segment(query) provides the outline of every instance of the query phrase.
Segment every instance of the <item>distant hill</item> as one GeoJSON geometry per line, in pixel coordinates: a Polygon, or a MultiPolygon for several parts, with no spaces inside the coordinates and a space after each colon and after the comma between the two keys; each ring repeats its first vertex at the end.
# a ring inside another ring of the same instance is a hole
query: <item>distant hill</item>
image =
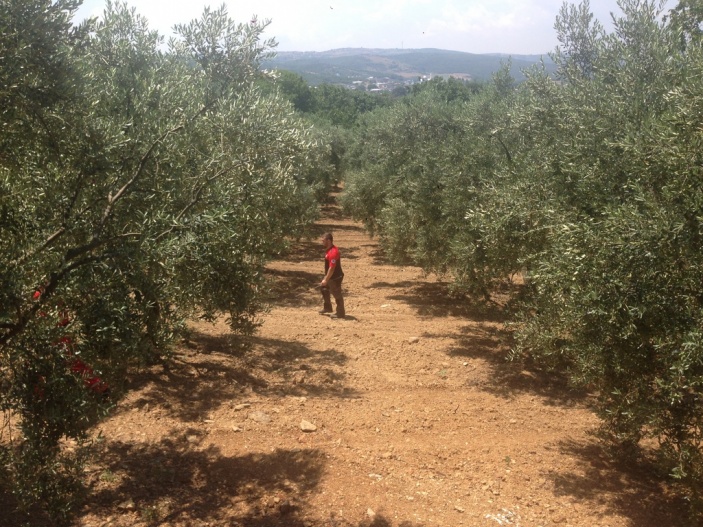
{"type": "Polygon", "coordinates": [[[278,52],[276,57],[266,62],[263,66],[269,69],[285,69],[299,74],[313,85],[324,83],[343,84],[351,84],[356,81],[366,81],[370,76],[379,79],[386,78],[395,82],[415,80],[423,76],[450,75],[460,78],[476,80],[488,80],[494,72],[498,70],[503,62],[511,61],[511,72],[516,79],[521,81],[524,77],[521,71],[536,64],[543,58],[548,69],[553,70],[554,65],[547,55],[529,55],[477,54],[428,48],[424,49],[381,49],[346,48],[320,52],[278,52]]]}

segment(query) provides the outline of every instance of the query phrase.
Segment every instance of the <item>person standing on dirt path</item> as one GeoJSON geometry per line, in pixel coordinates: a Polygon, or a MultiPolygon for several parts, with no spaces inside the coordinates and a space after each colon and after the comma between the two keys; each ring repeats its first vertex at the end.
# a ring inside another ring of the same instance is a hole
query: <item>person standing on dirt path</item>
{"type": "Polygon", "coordinates": [[[341,288],[344,275],[342,269],[340,252],[333,242],[333,234],[328,232],[323,235],[322,239],[322,243],[326,251],[325,258],[325,275],[320,285],[324,303],[323,308],[319,313],[326,314],[332,313],[331,318],[335,319],[340,318],[345,318],[345,313],[344,302],[341,288]],[[336,305],[336,313],[333,312],[330,295],[334,297],[336,305]]]}

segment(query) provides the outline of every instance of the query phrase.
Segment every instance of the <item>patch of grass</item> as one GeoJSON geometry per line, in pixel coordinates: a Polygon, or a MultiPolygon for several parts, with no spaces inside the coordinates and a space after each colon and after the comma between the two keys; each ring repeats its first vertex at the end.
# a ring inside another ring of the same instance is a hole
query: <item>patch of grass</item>
{"type": "Polygon", "coordinates": [[[99,477],[100,481],[108,483],[113,483],[118,480],[118,476],[115,473],[108,469],[102,472],[99,477]]]}

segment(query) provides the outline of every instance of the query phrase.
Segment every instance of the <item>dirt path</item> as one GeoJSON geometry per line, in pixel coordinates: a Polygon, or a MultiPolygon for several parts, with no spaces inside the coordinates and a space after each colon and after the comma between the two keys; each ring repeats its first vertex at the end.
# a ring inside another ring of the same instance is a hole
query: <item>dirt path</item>
{"type": "Polygon", "coordinates": [[[269,273],[275,281],[276,301],[255,338],[230,340],[223,325],[198,325],[172,369],[157,368],[133,379],[136,390],[101,427],[105,462],[89,468],[94,494],[77,524],[94,526],[111,525],[347,527],[376,526],[562,526],[658,527],[683,524],[676,503],[667,501],[664,491],[650,475],[610,463],[589,433],[597,423],[585,395],[571,392],[547,377],[506,363],[501,311],[481,311],[447,296],[445,285],[423,275],[418,268],[389,266],[382,261],[377,244],[333,206],[327,208],[318,231],[333,230],[344,262],[347,320],[335,321],[316,313],[321,306],[316,285],[321,278],[322,250],[318,241],[297,243],[287,258],[270,265],[269,273]],[[311,433],[300,430],[303,419],[316,427],[311,433]]]}

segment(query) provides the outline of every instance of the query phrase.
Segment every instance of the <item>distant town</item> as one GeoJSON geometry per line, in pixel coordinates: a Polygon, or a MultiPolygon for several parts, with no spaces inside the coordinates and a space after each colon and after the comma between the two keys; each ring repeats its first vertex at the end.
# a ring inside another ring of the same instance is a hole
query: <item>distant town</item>
{"type": "Polygon", "coordinates": [[[388,77],[375,77],[371,76],[363,80],[357,80],[342,85],[352,89],[361,90],[371,92],[393,92],[397,90],[401,90],[415,84],[429,81],[436,77],[440,77],[446,79],[453,78],[467,82],[474,80],[470,74],[438,74],[418,75],[417,77],[405,79],[396,79],[388,77]]]}
{"type": "Polygon", "coordinates": [[[263,64],[264,68],[287,70],[299,74],[311,85],[326,83],[346,86],[352,89],[371,91],[393,91],[440,76],[444,78],[452,77],[466,81],[487,81],[502,67],[509,66],[511,75],[518,81],[524,79],[523,70],[533,67],[543,67],[552,70],[554,65],[547,55],[521,55],[511,56],[495,54],[476,54],[434,49],[411,50],[407,49],[362,49],[331,50],[326,52],[280,52],[263,64]]]}

